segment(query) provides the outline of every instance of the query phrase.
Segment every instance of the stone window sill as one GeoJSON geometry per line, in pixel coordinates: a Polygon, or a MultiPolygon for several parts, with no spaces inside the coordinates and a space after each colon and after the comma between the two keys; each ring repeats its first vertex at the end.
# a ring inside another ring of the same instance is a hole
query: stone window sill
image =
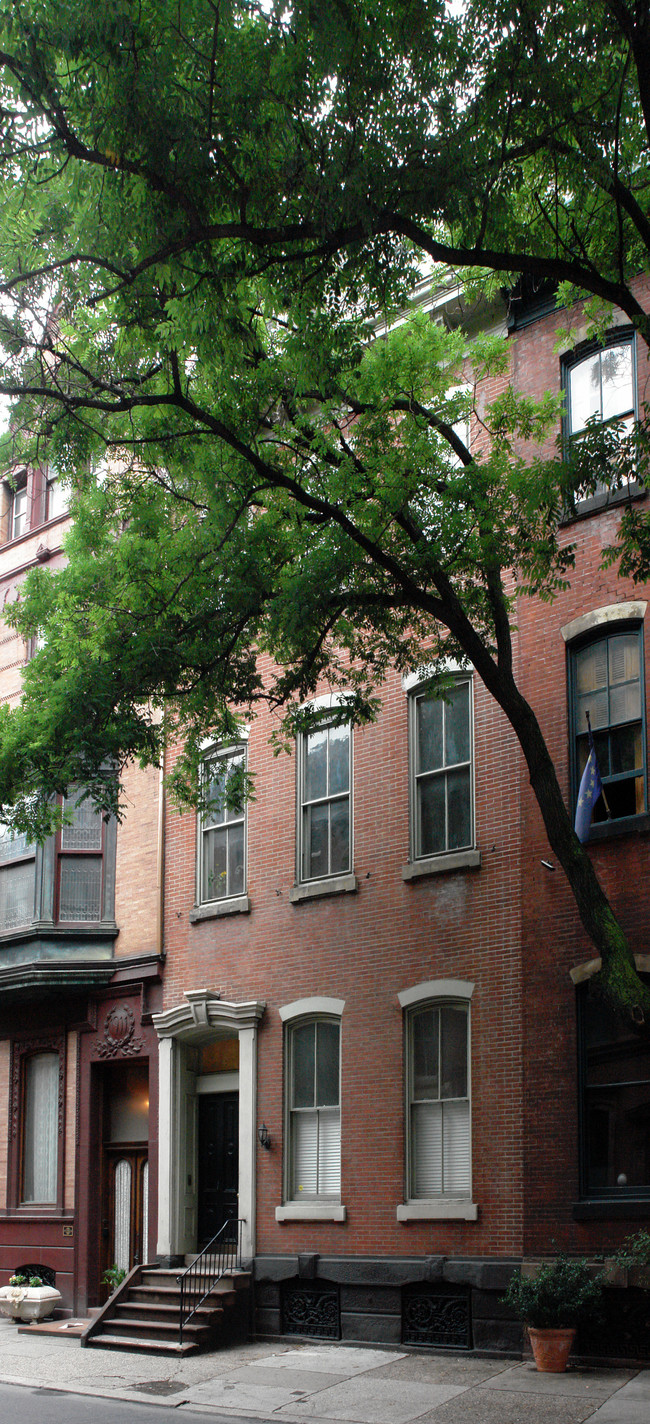
{"type": "Polygon", "coordinates": [[[290,1202],[275,1209],[275,1221],[324,1221],[345,1222],[347,1218],[347,1211],[344,1205],[332,1203],[331,1204],[314,1202],[290,1202]]]}
{"type": "Polygon", "coordinates": [[[478,1206],[468,1200],[460,1199],[443,1198],[435,1200],[423,1200],[398,1205],[396,1209],[397,1220],[402,1222],[413,1221],[440,1220],[453,1220],[476,1221],[478,1217],[478,1206]]]}
{"type": "Polygon", "coordinates": [[[246,894],[221,901],[208,903],[194,906],[190,912],[189,918],[190,924],[234,914],[249,913],[251,908],[251,902],[246,894]]]}
{"type": "Polygon", "coordinates": [[[458,870],[479,869],[481,865],[481,851],[477,848],[470,848],[464,850],[447,853],[410,862],[402,867],[402,880],[408,881],[422,877],[447,873],[458,870]]]}
{"type": "Polygon", "coordinates": [[[324,880],[314,881],[294,885],[290,888],[289,897],[291,903],[296,903],[307,900],[312,900],[328,896],[346,893],[355,893],[359,885],[355,874],[345,874],[324,880]]]}

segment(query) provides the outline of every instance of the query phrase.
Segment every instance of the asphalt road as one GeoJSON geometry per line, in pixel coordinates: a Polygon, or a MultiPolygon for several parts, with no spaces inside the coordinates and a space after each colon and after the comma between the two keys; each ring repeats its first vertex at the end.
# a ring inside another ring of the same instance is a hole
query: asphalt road
{"type": "MultiPolygon", "coordinates": [[[[204,1411],[193,1411],[187,1404],[177,1412],[169,1407],[170,1400],[164,1407],[143,1399],[143,1404],[81,1395],[47,1388],[17,1386],[0,1384],[0,1419],[3,1424],[54,1424],[172,1424],[187,1416],[196,1424],[207,1417],[204,1411]]],[[[210,1409],[210,1424],[251,1424],[250,1419],[239,1420],[230,1415],[225,1417],[210,1409]]],[[[256,1424],[272,1424],[272,1421],[256,1421],[256,1424]]]]}

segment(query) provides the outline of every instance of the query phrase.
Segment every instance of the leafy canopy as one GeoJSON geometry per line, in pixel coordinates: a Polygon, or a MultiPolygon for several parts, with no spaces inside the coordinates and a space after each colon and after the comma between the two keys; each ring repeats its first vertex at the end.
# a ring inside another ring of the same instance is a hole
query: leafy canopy
{"type": "Polygon", "coordinates": [[[287,734],[320,675],[351,687],[350,715],[372,717],[385,668],[461,654],[472,663],[516,730],[548,832],[614,995],[640,1015],[648,1006],[622,933],[571,826],[544,738],[514,678],[511,624],[518,594],[551,598],[570,574],[573,552],[557,529],[566,496],[596,474],[522,455],[558,421],[556,401],[528,402],[507,386],[505,351],[489,336],[476,340],[468,364],[461,309],[448,330],[423,316],[400,317],[426,279],[442,289],[463,269],[467,309],[488,330],[498,289],[518,279],[590,295],[595,330],[616,303],[648,341],[648,317],[632,287],[648,260],[649,5],[614,0],[468,4],[456,15],[441,0],[265,5],[238,0],[117,0],[108,7],[79,0],[0,0],[0,393],[13,402],[5,468],[49,460],[75,488],[76,521],[63,572],[30,574],[13,617],[26,636],[46,629],[45,646],[26,671],[23,704],[0,721],[0,802],[19,826],[45,832],[53,793],[80,776],[101,803],[114,809],[116,793],[104,768],[158,760],[164,736],[176,732],[186,743],[175,781],[181,799],[196,799],[195,771],[202,735],[231,736],[233,711],[265,697],[284,711],[287,734]],[[479,382],[481,436],[469,451],[459,432],[479,382]]]}

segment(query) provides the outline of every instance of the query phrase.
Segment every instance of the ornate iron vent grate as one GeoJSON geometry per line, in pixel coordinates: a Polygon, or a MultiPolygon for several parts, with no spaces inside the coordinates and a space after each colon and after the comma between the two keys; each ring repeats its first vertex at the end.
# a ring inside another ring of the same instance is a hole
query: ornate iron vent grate
{"type": "Polygon", "coordinates": [[[437,1346],[469,1350],[471,1346],[471,1317],[469,1292],[455,1292],[448,1290],[416,1288],[404,1291],[402,1305],[402,1339],[404,1344],[437,1346]]]}
{"type": "Polygon", "coordinates": [[[334,1287],[324,1287],[286,1284],[282,1292],[282,1329],[284,1334],[295,1334],[322,1339],[340,1339],[340,1311],[338,1290],[334,1287]]]}

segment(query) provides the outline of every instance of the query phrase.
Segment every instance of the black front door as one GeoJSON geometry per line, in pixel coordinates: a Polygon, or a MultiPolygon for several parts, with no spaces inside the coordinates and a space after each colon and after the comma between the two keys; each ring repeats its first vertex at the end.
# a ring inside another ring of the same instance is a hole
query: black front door
{"type": "Polygon", "coordinates": [[[198,1129],[198,1249],[202,1249],[216,1234],[226,1220],[236,1219],[238,1215],[238,1093],[225,1094],[203,1094],[199,1096],[198,1129]]]}

